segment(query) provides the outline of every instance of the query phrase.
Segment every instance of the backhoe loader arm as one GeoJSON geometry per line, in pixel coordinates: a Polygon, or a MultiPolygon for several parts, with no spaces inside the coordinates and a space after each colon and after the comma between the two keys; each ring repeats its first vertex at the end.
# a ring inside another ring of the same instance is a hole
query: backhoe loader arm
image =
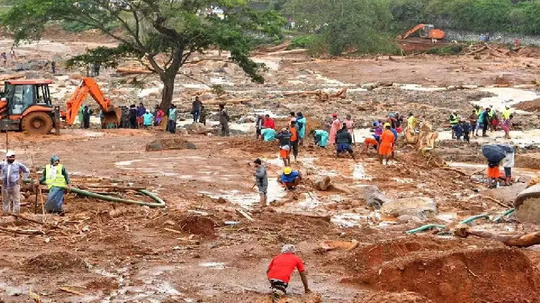
{"type": "Polygon", "coordinates": [[[72,96],[68,102],[66,103],[67,107],[65,115],[66,117],[66,124],[71,125],[75,122],[75,118],[77,117],[79,110],[85,99],[88,93],[90,94],[94,100],[98,103],[102,111],[105,112],[111,111],[112,107],[108,98],[105,98],[103,94],[98,85],[93,78],[84,77],[72,96]]]}
{"type": "Polygon", "coordinates": [[[408,31],[402,38],[403,39],[405,39],[417,31],[424,28],[424,24],[418,24],[418,25],[408,31]]]}

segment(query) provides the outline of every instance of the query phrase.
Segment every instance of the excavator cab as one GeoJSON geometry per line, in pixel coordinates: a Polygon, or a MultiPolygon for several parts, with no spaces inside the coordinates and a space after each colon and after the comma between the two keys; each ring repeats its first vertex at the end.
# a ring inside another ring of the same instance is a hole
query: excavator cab
{"type": "Polygon", "coordinates": [[[425,24],[419,31],[419,33],[420,37],[425,38],[431,38],[430,36],[430,32],[435,29],[433,24],[425,24]]]}
{"type": "Polygon", "coordinates": [[[0,102],[0,118],[4,119],[8,118],[10,122],[9,130],[20,130],[35,133],[47,133],[51,131],[54,125],[54,117],[52,102],[50,96],[49,86],[52,82],[49,80],[10,80],[5,82],[3,96],[0,102]]]}

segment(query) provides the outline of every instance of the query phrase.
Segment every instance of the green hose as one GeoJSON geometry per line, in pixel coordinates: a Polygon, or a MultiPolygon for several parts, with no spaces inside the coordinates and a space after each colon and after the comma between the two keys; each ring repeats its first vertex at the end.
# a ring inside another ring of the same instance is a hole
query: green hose
{"type": "Polygon", "coordinates": [[[145,190],[139,190],[139,192],[153,199],[156,203],[130,200],[115,197],[111,196],[103,195],[87,191],[72,187],[71,192],[98,199],[111,202],[124,203],[129,204],[133,204],[142,206],[157,207],[165,207],[166,205],[164,201],[154,194],[149,192],[145,190]]]}
{"type": "Polygon", "coordinates": [[[479,214],[481,215],[476,215],[466,219],[460,222],[460,224],[467,224],[478,219],[483,219],[481,218],[489,219],[489,216],[486,214],[479,214]]]}
{"type": "Polygon", "coordinates": [[[493,221],[499,223],[502,218],[507,216],[511,214],[515,211],[515,208],[512,208],[504,212],[501,216],[497,216],[493,221]]]}
{"type": "Polygon", "coordinates": [[[445,229],[446,227],[445,225],[433,224],[429,224],[422,226],[418,228],[410,230],[405,233],[410,234],[412,234],[423,231],[433,228],[441,229],[445,229]]]}

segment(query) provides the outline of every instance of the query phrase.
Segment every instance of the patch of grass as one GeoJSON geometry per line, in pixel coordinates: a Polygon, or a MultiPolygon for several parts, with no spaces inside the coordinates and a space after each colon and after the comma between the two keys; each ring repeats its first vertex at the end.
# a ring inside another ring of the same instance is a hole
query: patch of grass
{"type": "Polygon", "coordinates": [[[313,42],[315,38],[313,35],[303,35],[305,36],[300,36],[296,37],[291,40],[291,44],[287,47],[287,49],[306,48],[308,48],[313,42]]]}
{"type": "Polygon", "coordinates": [[[462,52],[463,48],[461,45],[450,45],[452,46],[447,46],[439,48],[435,48],[429,49],[426,53],[430,54],[443,55],[453,55],[458,54],[462,52]]]}

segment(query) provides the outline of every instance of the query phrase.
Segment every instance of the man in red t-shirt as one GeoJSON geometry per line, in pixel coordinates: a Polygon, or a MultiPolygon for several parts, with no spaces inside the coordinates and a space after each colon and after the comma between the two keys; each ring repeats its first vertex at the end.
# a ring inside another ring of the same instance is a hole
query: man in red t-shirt
{"type": "Polygon", "coordinates": [[[294,245],[284,245],[281,251],[281,254],[273,258],[268,267],[267,275],[271,285],[273,296],[273,302],[279,301],[283,295],[285,295],[292,274],[296,268],[299,272],[306,293],[310,293],[307,278],[302,260],[297,256],[295,255],[296,251],[294,245]]]}
{"type": "Polygon", "coordinates": [[[275,123],[273,119],[272,118],[271,119],[269,114],[268,113],[265,117],[264,121],[263,128],[270,128],[275,130],[275,123]]]}

